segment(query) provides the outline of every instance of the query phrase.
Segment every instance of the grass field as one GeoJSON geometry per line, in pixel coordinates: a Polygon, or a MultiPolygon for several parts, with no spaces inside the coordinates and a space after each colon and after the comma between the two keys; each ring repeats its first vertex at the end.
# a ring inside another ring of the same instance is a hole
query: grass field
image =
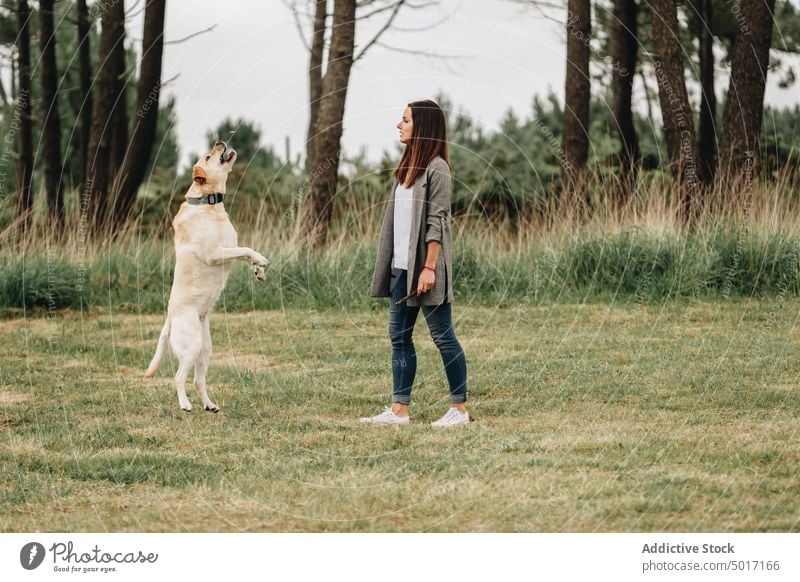
{"type": "Polygon", "coordinates": [[[438,355],[422,321],[417,329],[419,364],[411,427],[366,427],[355,422],[359,416],[380,412],[391,386],[385,308],[346,311],[289,309],[213,315],[215,351],[209,376],[210,395],[223,410],[220,414],[180,412],[171,379],[175,363],[167,359],[155,380],[142,380],[162,323],[162,316],[67,311],[2,321],[3,356],[0,360],[0,531],[800,531],[800,371],[796,299],[768,299],[537,305],[495,308],[457,303],[453,314],[469,363],[471,426],[439,433],[428,427],[447,407],[447,388],[438,355]]]}

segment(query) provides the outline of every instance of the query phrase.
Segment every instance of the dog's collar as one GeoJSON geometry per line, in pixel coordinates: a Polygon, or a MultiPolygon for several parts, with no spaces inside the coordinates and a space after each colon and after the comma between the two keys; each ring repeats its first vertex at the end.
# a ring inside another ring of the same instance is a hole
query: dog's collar
{"type": "Polygon", "coordinates": [[[206,205],[204,204],[212,205],[223,202],[224,194],[219,192],[214,193],[206,195],[199,198],[186,198],[186,202],[191,205],[206,205]]]}

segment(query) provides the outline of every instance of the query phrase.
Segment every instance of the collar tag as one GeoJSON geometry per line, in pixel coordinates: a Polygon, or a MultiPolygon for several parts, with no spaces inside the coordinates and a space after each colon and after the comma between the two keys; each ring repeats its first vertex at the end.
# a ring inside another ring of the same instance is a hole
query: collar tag
{"type": "Polygon", "coordinates": [[[192,205],[214,205],[223,202],[224,198],[224,194],[217,192],[208,195],[197,198],[187,198],[186,202],[192,205]]]}

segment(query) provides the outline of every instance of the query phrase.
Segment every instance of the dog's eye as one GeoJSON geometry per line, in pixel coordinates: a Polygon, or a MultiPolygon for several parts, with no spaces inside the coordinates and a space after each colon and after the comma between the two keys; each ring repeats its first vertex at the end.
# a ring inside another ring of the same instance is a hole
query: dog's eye
{"type": "Polygon", "coordinates": [[[209,155],[208,154],[205,158],[206,163],[207,162],[209,161],[211,156],[209,155]]]}

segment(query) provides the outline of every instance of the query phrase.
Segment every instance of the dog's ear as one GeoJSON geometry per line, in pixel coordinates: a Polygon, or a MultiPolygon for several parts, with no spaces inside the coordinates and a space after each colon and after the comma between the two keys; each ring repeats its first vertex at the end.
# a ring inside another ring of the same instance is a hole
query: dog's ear
{"type": "Polygon", "coordinates": [[[193,167],[193,181],[200,185],[204,185],[207,180],[207,174],[205,170],[200,166],[197,165],[193,167]]]}

